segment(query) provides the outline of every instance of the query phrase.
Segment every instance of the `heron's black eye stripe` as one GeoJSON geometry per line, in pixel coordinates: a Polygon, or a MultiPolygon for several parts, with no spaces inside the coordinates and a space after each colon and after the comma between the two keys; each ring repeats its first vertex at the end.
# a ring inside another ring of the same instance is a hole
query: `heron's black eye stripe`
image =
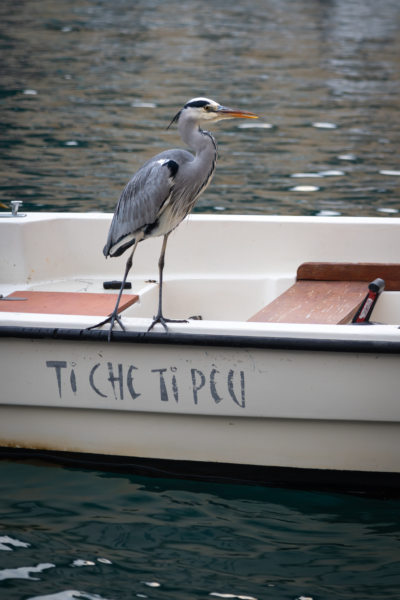
{"type": "Polygon", "coordinates": [[[184,108],[191,107],[196,107],[194,108],[200,107],[204,107],[209,105],[209,103],[207,101],[203,100],[198,100],[196,101],[190,102],[186,104],[184,108]]]}

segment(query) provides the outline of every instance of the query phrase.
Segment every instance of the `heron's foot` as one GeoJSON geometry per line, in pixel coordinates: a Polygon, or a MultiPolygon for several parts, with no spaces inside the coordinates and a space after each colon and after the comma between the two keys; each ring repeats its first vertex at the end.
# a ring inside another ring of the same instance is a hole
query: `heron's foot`
{"type": "Polygon", "coordinates": [[[158,323],[162,325],[164,328],[165,332],[168,332],[168,328],[167,323],[185,323],[189,322],[185,319],[181,319],[179,320],[164,318],[163,314],[159,314],[154,317],[152,322],[147,331],[148,332],[152,330],[154,326],[158,323]]]}
{"type": "Polygon", "coordinates": [[[108,340],[110,343],[112,332],[114,327],[114,323],[117,322],[120,327],[125,332],[125,328],[120,317],[117,313],[112,313],[111,315],[99,323],[95,325],[88,327],[89,330],[99,328],[108,323],[110,323],[110,326],[108,334],[108,340]]]}

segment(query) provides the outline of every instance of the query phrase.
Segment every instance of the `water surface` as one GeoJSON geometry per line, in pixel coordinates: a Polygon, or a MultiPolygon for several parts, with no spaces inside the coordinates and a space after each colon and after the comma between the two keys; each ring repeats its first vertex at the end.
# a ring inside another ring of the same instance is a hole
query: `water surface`
{"type": "Polygon", "coordinates": [[[219,143],[219,162],[214,182],[198,202],[197,211],[269,214],[395,215],[399,212],[400,166],[398,155],[400,139],[399,103],[400,93],[400,3],[396,0],[243,0],[233,3],[227,0],[171,2],[156,0],[73,0],[63,3],[50,0],[3,0],[0,6],[0,48],[2,59],[0,85],[1,129],[1,159],[0,200],[22,199],[26,210],[112,211],[125,183],[145,159],[166,148],[182,145],[176,130],[165,130],[170,120],[185,101],[200,94],[262,115],[262,120],[245,129],[238,120],[215,125],[214,132],[219,143]]]}
{"type": "Polygon", "coordinates": [[[89,600],[130,600],[136,598],[159,600],[211,600],[221,598],[271,600],[293,600],[301,598],[347,600],[398,599],[400,580],[400,501],[376,499],[324,493],[158,479],[50,466],[0,461],[0,598],[7,600],[70,600],[74,598],[89,600]]]}

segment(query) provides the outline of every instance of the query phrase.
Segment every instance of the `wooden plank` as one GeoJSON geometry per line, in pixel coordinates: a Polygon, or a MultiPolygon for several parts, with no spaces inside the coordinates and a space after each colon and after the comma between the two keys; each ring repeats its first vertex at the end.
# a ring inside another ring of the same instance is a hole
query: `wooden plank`
{"type": "Polygon", "coordinates": [[[253,322],[302,323],[317,324],[341,324],[350,323],[358,308],[368,292],[368,283],[355,281],[299,281],[269,304],[263,308],[248,321],[253,322]]]}
{"type": "Polygon", "coordinates": [[[315,262],[309,262],[301,264],[297,272],[297,280],[338,281],[363,281],[369,283],[379,277],[385,281],[385,291],[400,291],[400,264],[380,263],[337,263],[315,262]]]}
{"type": "MultiPolygon", "coordinates": [[[[0,301],[0,312],[6,312],[36,313],[47,314],[87,315],[94,316],[107,316],[111,314],[115,306],[118,294],[92,293],[55,292],[37,291],[30,291],[25,290],[12,292],[7,298],[17,297],[20,298],[26,298],[26,300],[9,300],[5,299],[0,301]]],[[[118,313],[133,305],[138,299],[138,295],[129,295],[123,294],[121,300],[118,313]]]]}

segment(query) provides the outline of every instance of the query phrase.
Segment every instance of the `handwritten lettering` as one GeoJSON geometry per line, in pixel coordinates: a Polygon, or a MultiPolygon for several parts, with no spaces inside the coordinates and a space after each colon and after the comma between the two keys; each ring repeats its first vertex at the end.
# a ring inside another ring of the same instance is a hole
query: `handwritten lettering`
{"type": "Polygon", "coordinates": [[[137,368],[137,367],[133,365],[130,365],[127,375],[127,384],[128,390],[133,400],[134,400],[140,396],[141,394],[136,392],[133,386],[133,371],[138,369],[137,368]]]}
{"type": "Polygon", "coordinates": [[[193,387],[193,396],[194,402],[197,406],[198,402],[198,392],[204,387],[206,380],[204,373],[198,369],[191,368],[191,375],[193,387]]]}
{"type": "Polygon", "coordinates": [[[81,392],[87,398],[87,392],[91,392],[96,397],[104,399],[112,399],[119,402],[134,401],[140,397],[145,398],[147,394],[152,394],[151,399],[156,394],[162,403],[172,402],[179,404],[190,397],[195,406],[205,406],[210,399],[216,406],[222,403],[233,403],[242,408],[246,407],[245,373],[241,370],[230,369],[226,371],[213,364],[209,369],[190,368],[172,366],[149,369],[139,369],[136,365],[110,362],[98,362],[88,367],[63,360],[47,360],[45,364],[48,370],[53,373],[55,386],[60,399],[64,399],[72,394],[77,398],[81,392]]]}
{"type": "Polygon", "coordinates": [[[114,375],[113,365],[111,362],[107,362],[109,374],[108,380],[111,383],[114,394],[115,399],[117,400],[117,392],[115,384],[118,383],[119,385],[119,396],[122,401],[123,399],[123,394],[124,390],[123,381],[123,377],[122,364],[118,363],[118,375],[114,375]]]}
{"type": "Polygon", "coordinates": [[[104,398],[107,398],[107,395],[102,393],[96,385],[95,386],[94,377],[95,373],[100,366],[100,363],[96,363],[98,364],[94,365],[90,372],[89,377],[89,382],[90,386],[96,394],[104,398]]]}
{"type": "Polygon", "coordinates": [[[70,375],[70,380],[71,390],[72,390],[75,395],[77,391],[76,377],[74,369],[72,369],[70,375]]]}
{"type": "MultiPolygon", "coordinates": [[[[174,398],[176,402],[177,404],[179,400],[178,394],[178,391],[177,378],[175,374],[174,375],[173,373],[171,380],[172,389],[174,398]]],[[[171,367],[171,371],[174,373],[178,370],[177,369],[176,367],[171,367]]]]}
{"type": "Polygon", "coordinates": [[[168,402],[169,399],[165,380],[163,373],[167,371],[166,367],[161,369],[155,369],[151,370],[151,372],[156,373],[158,372],[160,377],[160,400],[164,402],[168,402]]]}
{"type": "Polygon", "coordinates": [[[210,389],[211,395],[217,405],[219,403],[224,399],[222,397],[218,395],[216,387],[216,375],[220,373],[217,369],[213,368],[210,374],[210,389]]]}
{"type": "Polygon", "coordinates": [[[228,390],[231,397],[234,402],[239,406],[243,408],[245,407],[245,393],[244,372],[240,370],[240,382],[241,400],[238,399],[235,393],[234,382],[235,371],[230,370],[228,374],[228,390]]]}
{"type": "Polygon", "coordinates": [[[54,368],[55,370],[58,387],[59,394],[60,398],[62,397],[61,376],[61,369],[63,369],[67,368],[67,362],[65,361],[46,361],[46,366],[49,368],[54,368]]]}

